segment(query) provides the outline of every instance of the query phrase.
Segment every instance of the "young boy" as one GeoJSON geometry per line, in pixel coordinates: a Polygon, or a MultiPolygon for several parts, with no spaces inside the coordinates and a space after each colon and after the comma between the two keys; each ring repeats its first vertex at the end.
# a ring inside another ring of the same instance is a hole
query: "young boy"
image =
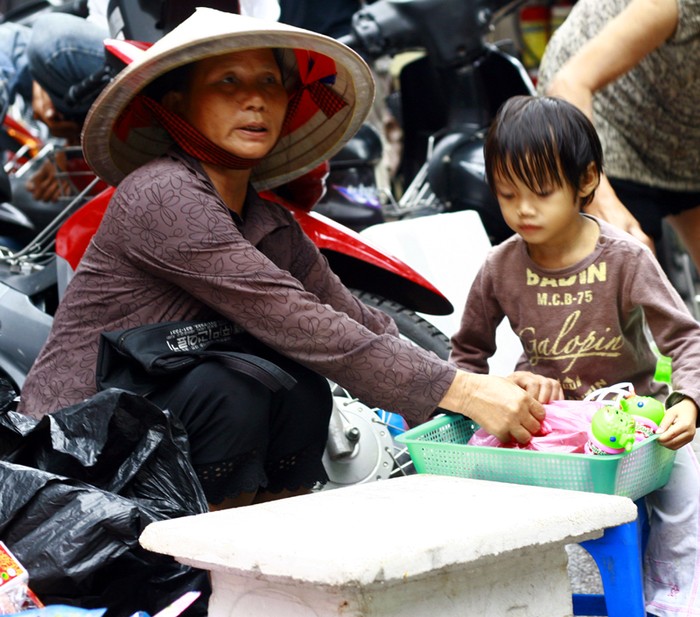
{"type": "Polygon", "coordinates": [[[665,386],[653,381],[657,359],[650,344],[650,335],[662,353],[672,358],[673,391],[666,400],[667,412],[658,432],[660,444],[678,451],[670,482],[646,500],[658,517],[653,516],[646,566],[647,610],[656,615],[700,614],[698,552],[700,469],[689,443],[694,437],[700,399],[700,328],[648,249],[638,241],[604,221],[586,215],[581,211],[592,199],[602,173],[602,149],[593,125],[579,109],[563,100],[546,97],[513,97],[502,106],[489,131],[485,146],[486,173],[505,220],[516,235],[492,249],[472,284],[458,332],[453,336],[451,360],[462,369],[487,374],[487,360],[495,351],[495,330],[505,316],[524,347],[517,367],[559,380],[566,399],[580,399],[593,390],[622,382],[632,382],[638,395],[666,396],[665,386]]]}

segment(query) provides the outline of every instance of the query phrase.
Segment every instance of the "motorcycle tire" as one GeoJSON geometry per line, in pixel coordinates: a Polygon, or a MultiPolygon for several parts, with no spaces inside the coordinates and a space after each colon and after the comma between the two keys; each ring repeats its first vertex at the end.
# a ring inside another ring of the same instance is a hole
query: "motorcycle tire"
{"type": "Polygon", "coordinates": [[[443,359],[447,359],[450,352],[450,342],[448,337],[436,327],[413,311],[396,302],[368,292],[352,289],[354,295],[363,302],[388,314],[396,323],[400,333],[406,339],[427,350],[432,351],[443,359]]]}

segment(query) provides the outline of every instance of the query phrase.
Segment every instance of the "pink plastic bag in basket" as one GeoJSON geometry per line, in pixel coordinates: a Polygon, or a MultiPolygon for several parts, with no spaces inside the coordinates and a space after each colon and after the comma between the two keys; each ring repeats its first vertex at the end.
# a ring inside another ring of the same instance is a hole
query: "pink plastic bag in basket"
{"type": "Polygon", "coordinates": [[[593,413],[606,402],[602,401],[573,401],[559,400],[544,405],[546,416],[539,433],[533,436],[530,442],[526,445],[522,445],[514,441],[504,444],[481,428],[477,430],[469,440],[467,445],[515,448],[550,452],[583,453],[585,445],[589,437],[588,433],[593,413]]]}

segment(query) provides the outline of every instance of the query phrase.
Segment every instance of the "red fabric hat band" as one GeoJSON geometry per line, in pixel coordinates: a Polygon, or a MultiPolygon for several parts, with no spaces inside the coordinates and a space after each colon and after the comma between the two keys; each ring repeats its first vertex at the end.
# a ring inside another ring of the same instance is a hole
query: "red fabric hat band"
{"type": "Polygon", "coordinates": [[[170,111],[152,99],[144,95],[139,95],[134,100],[135,104],[141,103],[152,113],[171,136],[185,152],[203,162],[237,170],[250,169],[259,163],[263,159],[257,158],[244,158],[236,156],[216,145],[180,116],[170,111]]]}

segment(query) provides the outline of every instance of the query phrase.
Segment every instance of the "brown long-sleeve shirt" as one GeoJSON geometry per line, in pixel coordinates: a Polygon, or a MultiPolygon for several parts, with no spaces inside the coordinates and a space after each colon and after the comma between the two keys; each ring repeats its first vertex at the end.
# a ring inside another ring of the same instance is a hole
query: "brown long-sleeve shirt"
{"type": "Polygon", "coordinates": [[[632,382],[637,393],[645,395],[663,394],[665,387],[653,381],[657,358],[650,344],[650,336],[663,354],[672,357],[673,387],[700,405],[700,327],[668,280],[651,251],[627,234],[602,221],[598,221],[600,235],[594,252],[572,267],[554,271],[542,269],[530,259],[524,241],[516,235],[492,250],[475,279],[467,300],[460,329],[453,337],[451,360],[461,368],[478,373],[488,373],[487,359],[495,352],[495,328],[505,317],[523,345],[524,353],[517,367],[560,380],[567,398],[579,399],[595,389],[623,382],[632,382]]]}
{"type": "Polygon", "coordinates": [[[454,378],[456,368],[399,337],[395,324],[387,315],[363,304],[342,284],[318,250],[286,209],[249,193],[242,219],[232,214],[196,161],[176,151],[135,171],[121,183],[60,304],[50,335],[22,389],[20,411],[38,416],[80,401],[96,392],[95,373],[99,336],[102,331],[117,331],[145,324],[225,316],[271,347],[330,378],[368,404],[402,413],[411,423],[423,421],[432,413],[454,378]]]}

